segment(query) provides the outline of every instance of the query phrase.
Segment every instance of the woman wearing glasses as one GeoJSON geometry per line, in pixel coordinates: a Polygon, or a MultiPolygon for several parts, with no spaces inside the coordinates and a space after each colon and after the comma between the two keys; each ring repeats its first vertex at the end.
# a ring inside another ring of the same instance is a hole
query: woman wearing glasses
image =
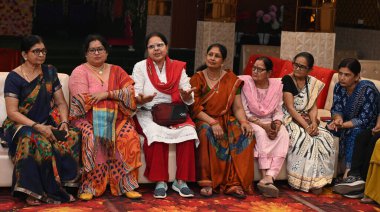
{"type": "Polygon", "coordinates": [[[252,76],[244,75],[238,77],[244,81],[241,95],[242,101],[246,115],[255,133],[256,143],[254,151],[254,157],[258,159],[259,167],[262,178],[257,185],[259,190],[266,196],[273,197],[278,197],[280,191],[273,184],[275,179],[279,173],[286,157],[289,143],[289,135],[286,129],[282,123],[283,115],[282,109],[283,101],[282,91],[283,87],[281,81],[274,79],[269,79],[273,66],[272,61],[266,57],[260,57],[255,60],[252,70],[252,76]]]}
{"type": "Polygon", "coordinates": [[[132,117],[136,109],[133,86],[134,82],[128,74],[120,67],[116,65],[106,63],[109,50],[109,46],[104,38],[99,35],[89,35],[85,40],[83,48],[86,62],[75,68],[70,76],[69,85],[71,95],[70,116],[74,125],[82,131],[82,160],[83,164],[82,183],[78,192],[81,200],[89,200],[96,196],[102,196],[109,182],[112,195],[118,196],[125,195],[129,198],[133,199],[142,197],[140,193],[134,191],[138,186],[138,169],[141,165],[139,136],[134,128],[132,117]]]}
{"type": "Polygon", "coordinates": [[[322,187],[329,183],[331,183],[334,171],[335,149],[332,135],[326,129],[319,126],[319,122],[317,118],[317,109],[316,102],[318,95],[324,86],[322,82],[313,77],[308,75],[313,68],[314,60],[313,56],[307,52],[301,52],[294,57],[293,62],[293,73],[287,75],[282,78],[283,86],[284,112],[284,123],[290,135],[290,146],[287,157],[287,165],[288,181],[291,187],[307,192],[311,190],[313,193],[318,194],[322,192],[322,187]]]}
{"type": "Polygon", "coordinates": [[[7,114],[7,118],[3,124],[5,138],[9,147],[9,153],[14,163],[12,190],[13,196],[24,196],[28,205],[39,205],[43,202],[52,203],[66,202],[76,200],[61,186],[77,186],[77,179],[79,175],[79,158],[80,138],[79,133],[69,129],[68,116],[68,108],[63,94],[62,87],[58,78],[57,71],[53,66],[44,64],[47,51],[42,38],[36,35],[31,35],[23,38],[21,45],[21,54],[25,62],[9,73],[5,82],[4,92],[7,114]],[[58,129],[63,131],[63,137],[58,139],[53,132],[58,129]],[[59,114],[56,118],[51,114],[59,114]]]}
{"type": "Polygon", "coordinates": [[[200,142],[199,148],[197,150],[197,169],[198,183],[202,188],[199,193],[203,196],[211,196],[214,192],[218,193],[220,192],[241,199],[246,198],[246,194],[252,194],[253,190],[252,186],[254,171],[253,156],[254,138],[252,140],[253,130],[246,118],[240,97],[242,81],[230,70],[224,69],[223,63],[227,55],[227,50],[225,46],[216,43],[209,46],[205,57],[205,65],[199,67],[197,72],[191,79],[191,85],[195,87],[195,101],[192,107],[192,115],[195,119],[200,142]]]}
{"type": "Polygon", "coordinates": [[[184,113],[185,121],[167,125],[159,125],[158,122],[153,121],[152,108],[155,105],[163,105],[160,103],[176,103],[180,105],[191,105],[194,101],[193,94],[193,90],[190,85],[188,76],[186,74],[185,63],[180,61],[170,59],[167,54],[168,50],[168,45],[166,37],[158,32],[154,32],[146,36],[146,45],[148,54],[148,58],[135,64],[132,75],[135,82],[136,101],[138,105],[139,109],[136,115],[137,119],[137,123],[141,128],[139,132],[145,137],[143,148],[145,156],[146,166],[144,174],[150,181],[156,182],[154,193],[154,198],[166,198],[166,192],[168,187],[166,182],[169,180],[168,169],[168,164],[169,144],[176,144],[176,163],[177,167],[175,179],[172,185],[172,189],[177,192],[183,197],[193,197],[194,193],[186,184],[187,181],[195,181],[195,163],[194,154],[195,143],[198,139],[194,125],[188,114],[184,113]]]}

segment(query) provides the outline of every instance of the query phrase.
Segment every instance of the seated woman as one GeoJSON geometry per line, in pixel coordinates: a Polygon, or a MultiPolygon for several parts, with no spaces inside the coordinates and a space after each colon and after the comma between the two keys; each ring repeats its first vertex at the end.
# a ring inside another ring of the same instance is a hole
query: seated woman
{"type": "MultiPolygon", "coordinates": [[[[364,190],[364,185],[365,183],[360,176],[349,172],[351,167],[356,138],[364,131],[368,129],[372,129],[376,123],[377,113],[378,109],[379,93],[376,87],[371,81],[365,80],[360,80],[360,76],[361,66],[358,60],[353,58],[349,58],[342,60],[338,67],[339,69],[339,74],[338,76],[339,82],[334,89],[334,97],[331,112],[333,121],[327,126],[330,130],[335,131],[340,138],[339,159],[345,163],[345,173],[343,177],[343,184],[338,184],[334,186],[333,191],[342,194],[346,194],[353,190],[346,189],[345,183],[351,183],[356,182],[357,186],[356,187],[357,190],[364,190]]],[[[355,145],[363,145],[363,147],[367,146],[366,142],[359,142],[355,145]]],[[[362,154],[366,154],[364,151],[362,154]]]]}
{"type": "Polygon", "coordinates": [[[377,136],[373,137],[377,139],[375,145],[370,162],[366,180],[365,189],[364,194],[366,195],[361,200],[362,203],[373,203],[374,201],[378,204],[380,204],[380,180],[379,182],[380,176],[380,114],[378,117],[376,126],[372,129],[373,134],[377,136]]]}
{"type": "Polygon", "coordinates": [[[69,202],[74,200],[73,196],[66,192],[62,186],[77,186],[79,175],[79,160],[80,136],[78,132],[69,129],[68,118],[68,108],[63,94],[62,87],[58,78],[57,71],[53,66],[44,64],[47,52],[43,39],[35,34],[22,38],[21,51],[24,62],[8,74],[5,83],[4,92],[7,114],[7,118],[3,124],[5,137],[9,147],[9,153],[14,163],[12,190],[14,196],[22,195],[27,196],[26,201],[29,205],[40,205],[41,201],[49,203],[69,202]],[[64,130],[63,136],[58,137],[57,130],[64,130]],[[60,114],[53,118],[52,114],[60,114]]]}
{"type": "Polygon", "coordinates": [[[223,192],[238,198],[245,198],[247,193],[252,195],[252,187],[254,170],[253,167],[253,154],[254,140],[251,138],[253,134],[253,130],[246,118],[242,104],[240,95],[242,82],[232,71],[223,69],[223,63],[227,55],[227,50],[222,44],[213,44],[208,47],[204,65],[199,68],[197,73],[192,77],[190,82],[192,86],[196,88],[195,93],[195,101],[192,107],[192,115],[195,120],[200,142],[198,149],[197,166],[198,183],[202,188],[200,192],[204,196],[211,196],[213,191],[218,192],[223,192]]]}
{"type": "Polygon", "coordinates": [[[112,195],[118,196],[123,194],[132,199],[139,198],[142,196],[138,192],[134,191],[138,186],[138,169],[141,165],[139,136],[134,128],[132,116],[136,109],[133,86],[134,82],[128,74],[120,67],[116,65],[106,63],[109,50],[109,46],[104,38],[99,35],[89,35],[85,40],[83,48],[86,62],[76,67],[71,74],[69,82],[69,86],[72,98],[71,99],[70,117],[74,126],[78,127],[82,132],[82,161],[83,165],[82,184],[78,192],[79,198],[83,200],[89,200],[96,196],[102,195],[106,189],[109,182],[112,195]]]}
{"type": "Polygon", "coordinates": [[[283,100],[282,90],[283,88],[281,81],[274,79],[269,79],[273,66],[272,61],[267,57],[260,57],[255,60],[252,70],[252,76],[244,75],[238,77],[244,81],[241,95],[242,101],[246,115],[254,131],[256,139],[256,143],[254,151],[254,157],[258,158],[259,168],[263,177],[257,185],[259,190],[266,196],[273,197],[278,197],[279,191],[272,183],[279,173],[286,157],[289,145],[289,135],[286,129],[282,124],[283,114],[282,110],[283,100]]]}
{"type": "Polygon", "coordinates": [[[198,139],[194,125],[188,114],[184,123],[179,123],[168,126],[159,125],[153,121],[152,110],[152,106],[164,103],[182,103],[188,105],[194,103],[193,92],[190,86],[188,77],[186,73],[184,62],[170,59],[167,55],[168,49],[168,45],[166,37],[158,32],[154,32],[146,36],[146,45],[148,54],[148,58],[135,64],[132,75],[135,81],[135,85],[136,99],[139,109],[136,115],[137,119],[137,124],[142,127],[138,130],[145,138],[143,146],[146,163],[146,168],[144,175],[151,181],[157,182],[154,192],[154,198],[166,198],[166,192],[168,187],[166,182],[169,180],[168,167],[169,144],[176,144],[176,161],[177,167],[175,179],[172,185],[172,189],[177,192],[183,197],[193,197],[194,193],[186,184],[187,181],[195,181],[195,143],[198,139]]]}
{"type": "Polygon", "coordinates": [[[329,131],[319,126],[317,116],[317,110],[316,101],[318,96],[324,85],[322,82],[307,74],[312,70],[314,63],[314,58],[309,52],[301,52],[294,57],[293,62],[293,73],[287,75],[282,78],[283,85],[284,111],[284,124],[290,135],[290,145],[287,156],[287,163],[288,181],[291,187],[307,192],[310,190],[316,194],[320,194],[324,186],[332,181],[334,171],[335,151],[333,138],[329,131]]]}

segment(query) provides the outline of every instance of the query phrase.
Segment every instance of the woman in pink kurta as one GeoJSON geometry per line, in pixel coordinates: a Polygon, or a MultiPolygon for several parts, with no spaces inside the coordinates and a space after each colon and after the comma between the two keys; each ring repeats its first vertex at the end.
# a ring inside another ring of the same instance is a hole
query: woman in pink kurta
{"type": "Polygon", "coordinates": [[[254,157],[258,158],[259,166],[262,176],[262,178],[258,184],[258,188],[265,196],[274,197],[278,197],[279,190],[273,184],[274,179],[276,178],[280,171],[287,154],[289,140],[289,136],[287,130],[282,124],[283,115],[282,108],[282,84],[280,80],[274,79],[269,79],[273,64],[269,58],[265,57],[258,57],[254,63],[252,71],[252,76],[244,75],[239,77],[244,81],[241,95],[244,108],[249,121],[254,130],[256,139],[256,143],[254,151],[254,157]]]}

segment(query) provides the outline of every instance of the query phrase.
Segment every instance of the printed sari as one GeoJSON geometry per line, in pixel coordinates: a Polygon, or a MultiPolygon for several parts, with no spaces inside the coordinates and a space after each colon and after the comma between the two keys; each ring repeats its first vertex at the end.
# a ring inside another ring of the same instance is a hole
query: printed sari
{"type": "MultiPolygon", "coordinates": [[[[292,120],[292,117],[284,106],[284,123],[290,136],[290,145],[287,156],[287,163],[288,183],[294,188],[307,192],[311,189],[316,189],[321,188],[332,181],[334,171],[335,151],[334,143],[332,135],[326,129],[319,126],[318,128],[319,134],[315,136],[310,136],[305,130],[292,120]]],[[[322,82],[311,76],[308,76],[306,85],[301,89],[297,95],[294,95],[294,106],[298,113],[308,113],[316,101],[318,96],[324,85],[322,82]]],[[[283,78],[284,88],[290,86],[286,83],[294,83],[291,79],[287,81],[284,79],[290,77],[288,75],[283,78]]]]}
{"type": "Polygon", "coordinates": [[[334,89],[333,106],[332,104],[331,113],[332,117],[337,114],[342,116],[344,122],[352,120],[353,128],[348,129],[344,129],[336,133],[332,132],[337,136],[340,137],[339,148],[339,160],[345,162],[346,169],[351,169],[352,157],[354,149],[356,137],[364,130],[373,128],[376,124],[379,98],[379,93],[375,85],[371,81],[365,80],[361,80],[356,86],[352,94],[348,95],[347,90],[338,83],[334,89]]]}
{"type": "MultiPolygon", "coordinates": [[[[9,147],[9,153],[14,163],[13,179],[12,186],[12,195],[17,196],[24,194],[32,196],[35,198],[48,203],[57,203],[70,201],[70,196],[62,186],[76,187],[78,184],[80,166],[79,165],[80,135],[78,131],[70,130],[67,141],[61,142],[51,142],[39,132],[29,126],[20,125],[7,118],[3,124],[5,137],[9,147]]],[[[4,89],[5,97],[11,97],[19,99],[19,112],[35,122],[57,127],[59,123],[56,118],[53,118],[53,114],[57,112],[54,107],[53,97],[54,93],[62,87],[59,81],[56,70],[53,66],[42,65],[42,73],[32,81],[28,82],[15,72],[10,72],[6,80],[4,89]]]]}
{"type": "Polygon", "coordinates": [[[254,140],[250,139],[243,135],[238,121],[233,115],[232,107],[235,97],[239,92],[242,82],[232,71],[228,70],[227,72],[213,88],[208,87],[205,76],[202,72],[198,72],[191,78],[190,82],[192,86],[197,88],[195,92],[195,102],[192,107],[192,116],[195,121],[200,143],[197,152],[197,172],[198,184],[203,187],[208,186],[212,187],[214,191],[219,191],[228,194],[235,192],[237,187],[241,186],[245,192],[251,194],[254,170],[253,155],[254,140]],[[211,126],[206,122],[196,119],[196,116],[202,111],[217,120],[223,129],[225,138],[217,140],[214,136],[211,126]]]}
{"type": "Polygon", "coordinates": [[[70,117],[74,125],[82,131],[82,159],[84,172],[82,178],[82,183],[78,193],[90,193],[96,196],[102,196],[109,182],[112,195],[119,196],[138,187],[137,176],[138,178],[138,167],[141,167],[140,144],[139,137],[134,128],[132,117],[136,109],[133,86],[134,82],[124,70],[120,66],[111,65],[109,79],[107,83],[102,85],[96,77],[92,78],[91,70],[83,64],[75,68],[70,78],[69,87],[72,95],[70,113],[70,117]],[[108,91],[108,98],[95,104],[91,104],[90,94],[103,91],[108,91]]]}

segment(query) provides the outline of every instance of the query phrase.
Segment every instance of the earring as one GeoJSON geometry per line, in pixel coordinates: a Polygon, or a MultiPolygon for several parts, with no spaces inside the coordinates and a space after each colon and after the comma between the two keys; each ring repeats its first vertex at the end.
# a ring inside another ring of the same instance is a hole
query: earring
{"type": "Polygon", "coordinates": [[[25,56],[24,60],[27,61],[27,58],[25,56]]]}

